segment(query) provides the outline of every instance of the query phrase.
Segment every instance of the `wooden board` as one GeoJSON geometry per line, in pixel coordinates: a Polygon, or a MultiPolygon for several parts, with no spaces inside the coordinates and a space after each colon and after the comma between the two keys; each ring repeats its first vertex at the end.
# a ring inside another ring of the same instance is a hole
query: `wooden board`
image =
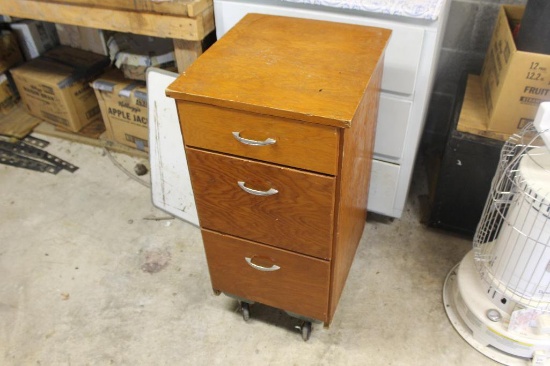
{"type": "Polygon", "coordinates": [[[43,2],[79,5],[112,9],[127,10],[168,14],[190,16],[195,16],[212,4],[212,0],[172,0],[164,1],[142,0],[37,0],[43,2]]]}
{"type": "MultiPolygon", "coordinates": [[[[173,39],[175,56],[178,69],[178,73],[182,73],[204,52],[213,44],[216,42],[216,32],[212,31],[200,41],[190,41],[179,39],[173,39]]],[[[206,10],[209,12],[213,11],[213,7],[206,10]]]]}
{"type": "Polygon", "coordinates": [[[464,99],[457,127],[458,131],[503,141],[506,141],[510,136],[509,134],[487,131],[487,118],[488,118],[481,86],[481,80],[479,76],[475,75],[468,75],[468,77],[464,99]]]}
{"type": "Polygon", "coordinates": [[[52,125],[46,122],[43,122],[36,126],[33,132],[48,136],[56,137],[79,143],[85,144],[98,147],[103,147],[107,148],[111,151],[122,153],[132,156],[143,158],[148,158],[148,153],[128,147],[118,143],[106,139],[103,133],[99,138],[95,137],[91,137],[84,134],[71,132],[59,129],[52,125]]]}
{"type": "Polygon", "coordinates": [[[364,229],[367,213],[366,209],[370,182],[373,151],[379,100],[379,92],[382,78],[383,62],[383,54],[374,71],[367,89],[363,97],[350,129],[341,130],[343,135],[341,170],[338,197],[339,203],[336,218],[336,228],[332,268],[332,290],[329,308],[329,323],[333,316],[342,293],[360,240],[364,229]]]}
{"type": "Polygon", "coordinates": [[[213,0],[194,0],[194,1],[188,4],[187,6],[187,10],[188,16],[193,17],[197,16],[202,12],[213,6],[213,0]]]}
{"type": "Polygon", "coordinates": [[[20,139],[32,132],[33,128],[43,122],[41,120],[27,113],[22,103],[20,103],[12,109],[6,114],[0,114],[0,135],[14,137],[20,139]]]}
{"type": "Polygon", "coordinates": [[[64,24],[68,24],[115,31],[139,34],[159,37],[199,41],[214,29],[213,7],[209,7],[192,18],[175,15],[103,8],[74,4],[53,3],[33,0],[11,0],[7,1],[0,1],[0,14],[17,17],[34,19],[64,24]]]}

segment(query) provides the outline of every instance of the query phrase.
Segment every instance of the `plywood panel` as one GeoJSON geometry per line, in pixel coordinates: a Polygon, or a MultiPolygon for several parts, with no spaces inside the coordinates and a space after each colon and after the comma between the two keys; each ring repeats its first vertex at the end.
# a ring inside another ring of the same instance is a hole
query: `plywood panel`
{"type": "Polygon", "coordinates": [[[368,195],[375,133],[379,100],[379,93],[382,77],[382,63],[381,60],[373,73],[366,92],[364,95],[352,125],[352,128],[343,130],[343,142],[342,165],[338,192],[338,206],[336,222],[335,244],[333,252],[331,296],[329,314],[329,319],[332,319],[345,284],[355,253],[363,232],[367,214],[366,210],[368,195]]]}

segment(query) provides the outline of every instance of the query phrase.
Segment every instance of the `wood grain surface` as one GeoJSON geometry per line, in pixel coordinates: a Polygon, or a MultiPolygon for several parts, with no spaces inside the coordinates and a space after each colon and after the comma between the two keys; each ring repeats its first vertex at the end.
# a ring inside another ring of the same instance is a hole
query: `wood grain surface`
{"type": "Polygon", "coordinates": [[[333,175],[337,175],[339,140],[338,128],[305,123],[286,119],[217,107],[198,103],[178,101],[178,108],[183,135],[187,145],[240,156],[333,175]],[[240,137],[262,141],[269,137],[275,139],[277,143],[266,146],[252,146],[241,143],[234,138],[231,132],[240,132],[240,137]]]}
{"type": "Polygon", "coordinates": [[[331,294],[329,314],[329,319],[332,319],[342,292],[365,226],[367,211],[367,206],[374,142],[379,100],[379,94],[382,76],[383,65],[381,59],[374,71],[367,90],[364,95],[351,128],[344,130],[340,180],[337,191],[338,201],[336,224],[335,240],[332,265],[331,294]]]}
{"type": "MultiPolygon", "coordinates": [[[[187,16],[189,7],[196,7],[195,3],[198,0],[178,0],[166,2],[158,2],[150,0],[36,0],[43,2],[68,4],[107,8],[114,9],[152,12],[181,15],[187,16]]],[[[206,0],[202,0],[200,1],[206,3],[206,0]]]]}
{"type": "Polygon", "coordinates": [[[384,50],[391,31],[385,29],[304,19],[249,14],[200,57],[201,62],[196,62],[168,88],[167,93],[174,98],[210,104],[259,113],[340,127],[350,127],[371,75],[377,64],[379,56],[384,50]]]}
{"type": "Polygon", "coordinates": [[[321,258],[330,258],[332,242],[334,207],[335,178],[314,174],[278,166],[187,148],[186,154],[201,227],[268,244],[293,251],[321,258]],[[236,184],[243,180],[248,188],[265,191],[271,188],[278,190],[277,194],[265,197],[252,195],[244,191],[236,184]]]}
{"type": "Polygon", "coordinates": [[[249,300],[258,302],[301,315],[327,322],[328,294],[330,269],[328,262],[321,260],[259,244],[206,230],[202,230],[202,234],[212,285],[215,291],[222,291],[249,300]],[[260,271],[251,267],[246,261],[245,257],[251,258],[254,263],[265,267],[280,266],[279,270],[268,272],[260,271]]]}

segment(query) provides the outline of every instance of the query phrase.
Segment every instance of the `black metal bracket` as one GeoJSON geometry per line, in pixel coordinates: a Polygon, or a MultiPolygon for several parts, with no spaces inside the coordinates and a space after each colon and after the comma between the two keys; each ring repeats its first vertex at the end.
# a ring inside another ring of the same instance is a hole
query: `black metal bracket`
{"type": "Polygon", "coordinates": [[[0,163],[3,164],[43,172],[47,172],[53,174],[57,174],[60,170],[64,169],[72,173],[79,168],[55,156],[40,148],[47,146],[50,142],[33,137],[28,136],[23,140],[15,142],[0,141],[0,163]]]}

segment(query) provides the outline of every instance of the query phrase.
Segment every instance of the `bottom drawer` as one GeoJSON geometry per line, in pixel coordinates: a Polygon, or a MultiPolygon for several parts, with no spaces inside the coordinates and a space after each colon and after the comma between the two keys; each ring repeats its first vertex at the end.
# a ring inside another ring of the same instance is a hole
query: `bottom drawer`
{"type": "Polygon", "coordinates": [[[212,285],[214,289],[291,312],[296,314],[326,322],[328,305],[330,268],[329,262],[256,243],[206,230],[202,230],[202,234],[212,285]]]}

